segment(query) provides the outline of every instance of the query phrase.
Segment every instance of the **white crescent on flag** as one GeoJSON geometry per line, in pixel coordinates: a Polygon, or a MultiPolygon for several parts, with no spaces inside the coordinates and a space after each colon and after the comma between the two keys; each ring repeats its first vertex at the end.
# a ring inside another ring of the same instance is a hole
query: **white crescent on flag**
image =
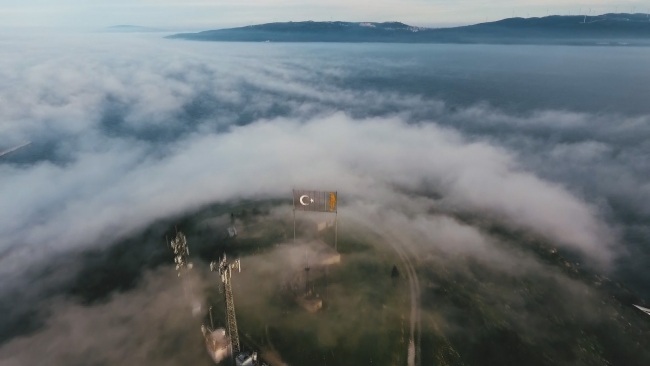
{"type": "Polygon", "coordinates": [[[337,212],[337,192],[327,191],[319,191],[293,190],[294,200],[294,209],[301,211],[331,212],[333,213],[337,212]]]}
{"type": "Polygon", "coordinates": [[[314,199],[312,199],[307,195],[301,195],[299,199],[301,205],[306,206],[307,206],[311,203],[314,203],[314,199]],[[302,200],[306,200],[306,202],[304,201],[302,200]]]}

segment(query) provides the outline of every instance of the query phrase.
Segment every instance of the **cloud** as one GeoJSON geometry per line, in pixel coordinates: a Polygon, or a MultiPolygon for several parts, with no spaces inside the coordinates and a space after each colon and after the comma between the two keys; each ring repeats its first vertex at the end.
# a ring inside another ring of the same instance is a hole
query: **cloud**
{"type": "MultiPolygon", "coordinates": [[[[192,317],[181,283],[173,270],[168,267],[146,275],[137,291],[114,295],[107,303],[89,307],[83,306],[57,299],[42,309],[51,314],[42,330],[32,335],[16,338],[0,347],[0,360],[6,366],[33,365],[78,365],[101,364],[176,365],[180,363],[207,364],[211,362],[204,349],[203,337],[200,331],[201,319],[192,317]]],[[[196,276],[192,281],[199,285],[201,280],[196,276]]]]}
{"type": "Polygon", "coordinates": [[[333,115],[306,122],[285,119],[257,122],[222,133],[200,136],[193,133],[175,144],[175,148],[162,159],[148,156],[139,145],[117,140],[110,148],[100,152],[85,152],[63,167],[47,162],[38,163],[28,169],[4,167],[5,187],[10,187],[14,197],[4,212],[14,218],[3,220],[2,229],[8,242],[23,243],[25,248],[45,242],[56,251],[73,249],[107,239],[116,239],[146,226],[156,220],[194,210],[207,203],[253,197],[284,197],[292,186],[314,186],[337,189],[346,197],[373,202],[381,207],[390,202],[393,184],[415,187],[429,181],[442,193],[444,202],[470,212],[483,211],[580,250],[588,257],[609,261],[611,240],[602,228],[595,209],[571,195],[560,186],[542,181],[533,175],[517,168],[511,155],[489,144],[467,143],[456,133],[441,129],[432,124],[408,125],[396,119],[354,120],[342,114],[333,115]]]}
{"type": "MultiPolygon", "coordinates": [[[[13,253],[4,259],[6,272],[16,272],[24,264],[14,258],[43,259],[53,253],[111,242],[141,229],[156,220],[193,211],[206,203],[251,197],[285,197],[292,186],[339,189],[344,200],[370,203],[387,208],[399,195],[394,186],[415,190],[425,186],[442,194],[441,205],[485,215],[537,233],[563,246],[581,251],[586,257],[606,263],[612,259],[615,238],[602,220],[598,207],[571,193],[564,185],[544,180],[521,164],[521,154],[501,147],[496,140],[468,138],[448,125],[450,120],[464,119],[467,123],[524,124],[522,119],[474,108],[445,117],[444,107],[415,95],[344,88],[322,82],[324,78],[346,75],[336,68],[316,68],[298,59],[286,60],[283,48],[271,50],[266,63],[243,45],[227,45],[229,54],[210,46],[109,35],[96,36],[109,42],[98,47],[82,39],[66,39],[59,47],[83,48],[72,57],[52,47],[32,48],[16,42],[10,47],[27,50],[28,65],[15,59],[5,60],[3,78],[1,131],[8,141],[32,140],[48,150],[39,154],[38,149],[26,164],[0,164],[0,193],[7,198],[0,213],[1,249],[13,253]],[[428,111],[429,118],[411,121],[418,111],[428,111]]],[[[530,119],[529,124],[544,126],[543,120],[568,119],[559,125],[581,126],[583,117],[544,114],[530,119]]],[[[560,145],[551,156],[562,153],[560,145]]]]}

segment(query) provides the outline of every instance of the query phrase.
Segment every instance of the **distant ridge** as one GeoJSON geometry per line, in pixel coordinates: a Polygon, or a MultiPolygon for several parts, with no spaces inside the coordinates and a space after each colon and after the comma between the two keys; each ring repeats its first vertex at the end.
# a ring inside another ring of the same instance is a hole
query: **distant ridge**
{"type": "Polygon", "coordinates": [[[561,16],[557,15],[538,18],[512,18],[466,26],[447,28],[430,28],[416,27],[398,22],[317,22],[311,21],[261,24],[242,27],[172,35],[166,38],[209,41],[264,42],[383,42],[408,43],[486,43],[509,44],[575,44],[650,45],[650,18],[645,14],[611,14],[595,16],[561,16]]]}

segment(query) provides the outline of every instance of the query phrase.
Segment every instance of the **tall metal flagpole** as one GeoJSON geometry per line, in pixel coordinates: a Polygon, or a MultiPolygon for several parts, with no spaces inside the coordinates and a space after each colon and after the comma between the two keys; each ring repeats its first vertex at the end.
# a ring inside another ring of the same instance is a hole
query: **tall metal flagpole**
{"type": "Polygon", "coordinates": [[[337,191],[335,192],[336,196],[336,203],[335,222],[335,251],[337,251],[337,225],[338,207],[338,193],[337,191]]]}

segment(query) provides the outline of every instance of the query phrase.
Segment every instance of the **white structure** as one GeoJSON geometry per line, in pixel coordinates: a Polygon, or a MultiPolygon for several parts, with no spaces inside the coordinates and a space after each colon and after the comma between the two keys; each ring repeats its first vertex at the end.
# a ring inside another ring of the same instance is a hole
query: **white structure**
{"type": "Polygon", "coordinates": [[[634,305],[632,306],[634,306],[645,313],[649,315],[650,315],[650,309],[645,308],[640,306],[634,305]]]}
{"type": "Polygon", "coordinates": [[[244,351],[237,356],[235,360],[236,362],[236,366],[252,366],[256,365],[257,359],[257,355],[254,351],[252,355],[250,355],[244,351]]]}
{"type": "Polygon", "coordinates": [[[341,259],[341,255],[339,253],[324,242],[319,239],[308,242],[300,246],[304,248],[305,253],[309,255],[310,261],[313,265],[320,266],[325,266],[340,263],[341,259]]]}
{"type": "Polygon", "coordinates": [[[317,231],[322,231],[326,229],[334,226],[334,222],[333,220],[331,221],[327,220],[329,221],[324,221],[317,224],[317,231]]]}
{"type": "Polygon", "coordinates": [[[206,342],[206,346],[210,355],[215,363],[219,363],[225,359],[230,356],[230,341],[227,336],[225,328],[220,328],[215,330],[211,332],[208,327],[202,326],[201,330],[202,330],[206,342]]]}

